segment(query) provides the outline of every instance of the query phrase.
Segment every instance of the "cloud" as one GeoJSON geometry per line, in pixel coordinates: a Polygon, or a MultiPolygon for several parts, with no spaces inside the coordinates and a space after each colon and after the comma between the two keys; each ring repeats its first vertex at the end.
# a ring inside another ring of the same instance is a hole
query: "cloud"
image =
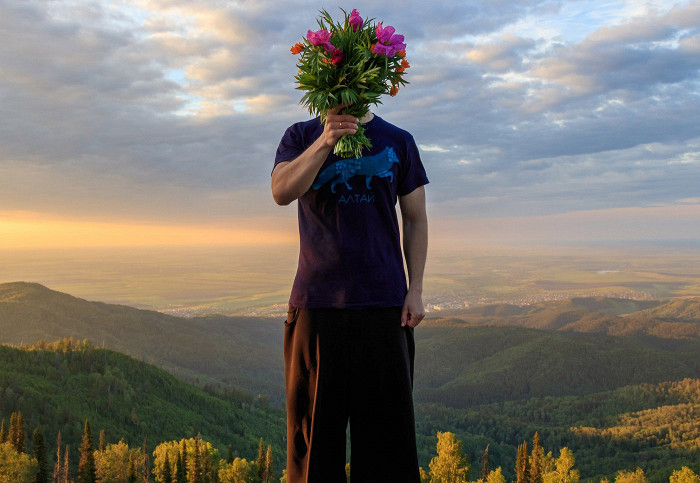
{"type": "MultiPolygon", "coordinates": [[[[208,0],[24,1],[0,0],[0,92],[4,122],[0,130],[0,204],[7,210],[27,209],[64,216],[219,223],[241,213],[264,217],[281,213],[269,197],[269,176],[275,149],[287,125],[307,118],[293,85],[296,58],[287,50],[315,25],[318,8],[300,0],[286,1],[284,10],[274,1],[213,2],[208,0]]],[[[550,0],[415,2],[403,9],[357,0],[359,12],[393,25],[406,36],[411,67],[406,77],[410,84],[374,111],[412,132],[421,147],[431,181],[432,216],[449,218],[468,212],[484,217],[525,216],[640,207],[697,199],[699,137],[700,3],[657,0],[640,9],[637,2],[615,0],[560,3],[550,0]]],[[[336,5],[325,6],[335,16],[336,5]]]]}

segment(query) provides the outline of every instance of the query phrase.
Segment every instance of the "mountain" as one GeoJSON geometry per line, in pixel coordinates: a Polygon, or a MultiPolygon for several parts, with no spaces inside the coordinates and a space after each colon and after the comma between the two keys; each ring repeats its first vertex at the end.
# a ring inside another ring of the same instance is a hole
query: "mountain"
{"type": "MultiPolygon", "coordinates": [[[[580,298],[521,307],[508,305],[477,307],[457,317],[426,320],[416,331],[417,350],[415,392],[418,402],[436,402],[461,407],[495,401],[603,391],[630,384],[700,376],[700,338],[693,335],[700,324],[698,320],[673,318],[690,314],[699,302],[694,300],[662,302],[599,298],[580,298]]],[[[266,396],[275,405],[283,405],[282,321],[275,319],[214,316],[187,319],[124,306],[90,302],[31,283],[0,284],[0,342],[16,344],[69,337],[90,340],[94,343],[153,363],[187,380],[226,386],[266,396]]]]}
{"type": "Polygon", "coordinates": [[[601,297],[591,298],[574,298],[562,301],[540,303],[526,306],[517,306],[502,304],[480,306],[458,313],[452,313],[452,318],[466,323],[478,325],[512,325],[550,331],[562,331],[623,336],[648,336],[660,339],[700,339],[700,299],[686,299],[667,301],[639,301],[601,297]]]}
{"type": "Polygon", "coordinates": [[[95,434],[103,428],[108,442],[116,442],[122,439],[131,446],[139,447],[145,439],[151,452],[158,443],[192,437],[200,433],[226,456],[226,445],[231,444],[235,452],[254,459],[261,436],[273,446],[279,458],[283,453],[284,415],[281,410],[270,408],[250,398],[243,398],[233,393],[207,391],[184,382],[159,368],[111,350],[95,348],[88,341],[64,340],[19,348],[5,345],[0,345],[0,417],[8,424],[10,413],[21,411],[25,422],[25,431],[28,435],[40,424],[49,443],[53,443],[59,430],[64,442],[76,449],[80,444],[84,422],[88,418],[95,434]]]}
{"type": "Polygon", "coordinates": [[[187,380],[221,384],[270,397],[276,403],[281,403],[283,395],[283,362],[281,348],[283,321],[275,319],[236,317],[203,317],[188,319],[120,305],[91,302],[52,290],[37,283],[16,282],[0,284],[0,342],[18,345],[26,343],[70,337],[89,340],[98,345],[153,363],[187,380]]]}

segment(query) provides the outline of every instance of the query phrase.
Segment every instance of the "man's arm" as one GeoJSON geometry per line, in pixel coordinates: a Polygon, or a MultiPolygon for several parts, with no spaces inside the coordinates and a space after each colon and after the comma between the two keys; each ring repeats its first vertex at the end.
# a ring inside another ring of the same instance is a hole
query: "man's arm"
{"type": "Polygon", "coordinates": [[[408,271],[409,283],[408,291],[403,307],[401,320],[402,326],[416,327],[423,319],[425,314],[422,298],[423,281],[424,269],[427,255],[428,235],[428,228],[424,185],[410,193],[399,198],[403,227],[403,248],[408,271]]]}
{"type": "Polygon", "coordinates": [[[272,173],[271,188],[273,198],[278,205],[287,205],[302,196],[311,186],[320,168],[340,137],[347,133],[355,134],[358,124],[358,119],[350,115],[341,115],[337,113],[345,106],[340,106],[329,111],[326,117],[326,122],[321,136],[299,156],[290,162],[281,162],[276,165],[272,173]]]}

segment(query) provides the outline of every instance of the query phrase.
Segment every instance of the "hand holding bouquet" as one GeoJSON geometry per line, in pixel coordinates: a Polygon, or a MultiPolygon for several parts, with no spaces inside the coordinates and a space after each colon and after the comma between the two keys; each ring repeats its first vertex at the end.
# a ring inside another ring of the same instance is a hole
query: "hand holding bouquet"
{"type": "MultiPolygon", "coordinates": [[[[296,44],[290,49],[293,54],[301,54],[297,66],[299,70],[295,78],[299,85],[297,89],[306,91],[300,102],[313,115],[319,116],[324,123],[327,111],[343,105],[343,112],[361,119],[368,111],[371,104],[378,105],[382,94],[396,95],[400,86],[408,83],[402,78],[406,68],[411,67],[405,58],[405,45],[403,35],[397,35],[391,26],[384,27],[381,22],[375,25],[371,19],[363,20],[355,9],[349,15],[344,11],[344,22],[334,22],[328,11],[322,10],[318,23],[320,29],[316,32],[309,30],[304,41],[296,44]]],[[[342,136],[334,148],[334,154],[344,158],[360,157],[363,148],[372,146],[360,123],[355,134],[342,136]]]]}

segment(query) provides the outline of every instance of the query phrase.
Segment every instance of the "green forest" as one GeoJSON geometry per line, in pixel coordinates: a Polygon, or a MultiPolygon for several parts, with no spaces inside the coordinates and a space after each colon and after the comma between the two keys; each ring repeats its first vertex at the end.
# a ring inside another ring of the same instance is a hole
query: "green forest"
{"type": "MultiPolygon", "coordinates": [[[[89,341],[64,340],[21,347],[0,346],[0,452],[0,482],[60,481],[255,482],[284,480],[284,414],[261,399],[190,385],[149,364],[109,350],[94,347],[89,341]],[[94,444],[91,426],[99,436],[94,444]]],[[[675,475],[697,483],[700,425],[696,415],[700,405],[700,379],[688,379],[676,382],[630,386],[610,392],[578,397],[551,397],[479,406],[466,412],[432,404],[420,405],[417,415],[423,478],[427,482],[506,481],[665,481],[675,475]],[[561,422],[571,420],[573,413],[584,417],[576,427],[562,427],[561,422]],[[652,406],[658,410],[630,410],[652,406]],[[531,452],[526,449],[532,435],[531,452]]]]}
{"type": "MultiPolygon", "coordinates": [[[[89,420],[85,421],[83,433],[78,450],[78,464],[74,469],[71,464],[70,445],[63,442],[60,431],[56,440],[54,461],[49,457],[44,435],[40,425],[33,431],[31,439],[32,453],[26,452],[26,437],[22,413],[11,414],[9,427],[6,431],[3,419],[0,434],[0,481],[11,483],[84,483],[107,482],[146,483],[154,481],[160,483],[270,483],[276,480],[272,447],[266,445],[261,437],[256,460],[234,457],[231,444],[224,460],[218,451],[199,434],[194,438],[160,443],[150,455],[144,443],[142,447],[132,448],[122,440],[117,443],[106,443],[104,430],[99,432],[99,442],[95,446],[89,420]]],[[[488,445],[484,450],[480,459],[473,464],[463,449],[463,443],[450,432],[437,432],[436,454],[430,461],[428,469],[420,468],[421,483],[507,483],[502,467],[492,468],[488,445]]],[[[515,483],[575,483],[581,480],[573,452],[567,447],[561,448],[556,458],[540,444],[539,434],[534,434],[530,453],[526,441],[519,445],[514,465],[515,483]]],[[[622,470],[617,472],[613,481],[617,483],[644,483],[648,481],[643,469],[637,468],[632,471],[622,470]]],[[[700,477],[687,466],[670,473],[669,483],[700,483],[700,477]]],[[[346,467],[347,480],[352,482],[352,468],[349,462],[346,467]]],[[[287,482],[285,469],[278,481],[287,482]]],[[[608,483],[612,480],[603,478],[600,483],[608,483]]]]}

